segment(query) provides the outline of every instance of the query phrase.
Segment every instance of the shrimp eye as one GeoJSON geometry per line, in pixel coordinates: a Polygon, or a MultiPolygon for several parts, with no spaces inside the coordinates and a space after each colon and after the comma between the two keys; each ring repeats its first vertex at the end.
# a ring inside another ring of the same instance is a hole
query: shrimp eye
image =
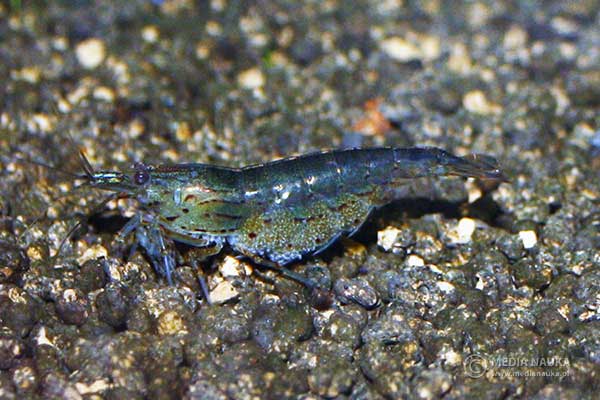
{"type": "Polygon", "coordinates": [[[144,170],[139,170],[141,171],[136,171],[133,177],[133,181],[138,185],[142,185],[146,183],[149,179],[150,177],[148,172],[144,170]]]}

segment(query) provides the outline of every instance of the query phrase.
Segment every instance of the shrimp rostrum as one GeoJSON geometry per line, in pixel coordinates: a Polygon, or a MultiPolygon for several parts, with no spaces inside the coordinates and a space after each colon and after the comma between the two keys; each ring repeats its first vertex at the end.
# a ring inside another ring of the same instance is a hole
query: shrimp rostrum
{"type": "Polygon", "coordinates": [[[171,273],[176,264],[172,241],[180,242],[199,248],[201,254],[208,256],[219,253],[226,244],[236,252],[249,257],[257,263],[274,268],[310,287],[312,282],[284,267],[306,255],[314,254],[326,248],[341,235],[354,232],[365,220],[373,209],[400,197],[411,182],[418,178],[454,176],[504,180],[503,174],[492,157],[480,155],[459,157],[437,148],[371,148],[319,152],[241,168],[229,168],[204,164],[149,165],[137,163],[129,171],[93,171],[86,160],[87,180],[92,187],[123,193],[139,202],[139,212],[123,228],[122,235],[135,232],[137,244],[143,248],[159,273],[171,281],[171,273]]]}

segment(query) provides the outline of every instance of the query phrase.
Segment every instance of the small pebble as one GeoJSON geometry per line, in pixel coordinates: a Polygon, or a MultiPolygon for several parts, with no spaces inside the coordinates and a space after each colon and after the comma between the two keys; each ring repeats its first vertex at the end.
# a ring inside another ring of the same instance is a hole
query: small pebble
{"type": "Polygon", "coordinates": [[[537,235],[535,231],[531,230],[524,230],[526,231],[521,231],[518,233],[519,237],[521,240],[525,249],[530,249],[534,247],[537,243],[537,235]]]}
{"type": "Polygon", "coordinates": [[[401,230],[391,226],[388,227],[381,231],[379,231],[377,235],[378,239],[377,244],[381,247],[386,251],[390,251],[393,248],[396,241],[401,234],[401,230]]]}
{"type": "Polygon", "coordinates": [[[145,131],[145,125],[143,121],[139,118],[135,118],[129,123],[127,127],[126,134],[132,139],[136,139],[140,137],[145,131]]]}
{"type": "Polygon", "coordinates": [[[426,370],[419,374],[415,380],[415,386],[417,398],[422,399],[440,399],[452,386],[452,375],[449,373],[438,368],[439,369],[426,370]]]}
{"type": "Polygon", "coordinates": [[[20,362],[18,366],[12,370],[12,381],[22,398],[33,397],[35,391],[38,386],[38,376],[32,359],[25,359],[20,362]]]}
{"type": "Polygon", "coordinates": [[[145,27],[142,30],[142,36],[143,40],[149,43],[153,43],[156,42],[159,36],[159,31],[156,25],[150,25],[145,27]]]}
{"type": "Polygon", "coordinates": [[[75,387],[80,394],[85,395],[98,394],[99,397],[102,392],[108,391],[111,387],[111,383],[105,379],[100,379],[90,383],[76,382],[75,387]]]}
{"type": "Polygon", "coordinates": [[[242,87],[246,89],[256,89],[264,86],[266,80],[264,75],[260,69],[256,68],[252,68],[242,72],[238,76],[238,84],[242,87]]]}
{"type": "Polygon", "coordinates": [[[108,103],[112,103],[115,99],[115,95],[114,91],[110,88],[105,86],[102,86],[95,88],[93,94],[94,99],[104,101],[108,103]]]}
{"type": "Polygon", "coordinates": [[[470,72],[472,68],[472,60],[469,52],[465,44],[459,42],[454,44],[451,48],[451,53],[448,59],[448,68],[452,71],[459,74],[466,74],[470,72]]]}
{"type": "Polygon", "coordinates": [[[227,281],[223,281],[216,286],[210,293],[211,304],[222,304],[239,296],[239,292],[231,283],[227,281]]]}
{"type": "Polygon", "coordinates": [[[483,194],[481,189],[477,186],[474,179],[468,179],[466,183],[466,185],[468,193],[468,203],[471,204],[481,198],[483,194]]]}
{"type": "Polygon", "coordinates": [[[11,77],[16,80],[21,80],[30,83],[35,83],[39,82],[42,76],[42,72],[40,68],[36,66],[29,67],[25,67],[20,70],[12,71],[11,77]]]}
{"type": "Polygon", "coordinates": [[[48,132],[54,129],[55,124],[53,120],[46,114],[38,113],[33,116],[33,119],[36,125],[40,131],[44,132],[48,132]]]}
{"type": "Polygon", "coordinates": [[[441,45],[440,38],[436,36],[425,35],[419,39],[420,44],[420,50],[422,54],[422,58],[427,61],[436,59],[440,56],[441,52],[441,45]]]}
{"type": "Polygon", "coordinates": [[[92,38],[81,42],[77,46],[75,50],[77,59],[82,66],[87,69],[92,69],[98,67],[103,61],[106,55],[106,50],[104,42],[101,40],[96,38],[92,38]]]}
{"type": "Polygon", "coordinates": [[[58,315],[66,324],[76,325],[79,326],[84,324],[89,315],[89,303],[87,297],[77,289],[66,289],[58,298],[55,304],[55,308],[58,315]]]}
{"type": "Polygon", "coordinates": [[[474,220],[470,218],[462,218],[459,222],[457,227],[458,239],[457,243],[464,244],[470,242],[476,226],[474,220]]]}
{"type": "Polygon", "coordinates": [[[80,266],[91,260],[96,260],[100,258],[108,258],[108,252],[106,248],[100,245],[95,245],[85,250],[83,254],[79,257],[77,261],[80,266]]]}
{"type": "Polygon", "coordinates": [[[185,142],[191,139],[192,135],[192,132],[188,123],[184,121],[183,122],[177,123],[177,127],[175,133],[176,138],[181,142],[185,142]]]}
{"type": "Polygon", "coordinates": [[[200,60],[204,60],[208,58],[210,54],[210,50],[211,50],[210,46],[208,45],[204,42],[200,42],[196,45],[195,49],[195,53],[196,57],[200,60]]]}
{"type": "Polygon", "coordinates": [[[424,259],[417,255],[412,254],[414,255],[410,255],[407,259],[407,265],[411,267],[417,267],[424,266],[425,264],[424,259]]]}
{"type": "Polygon", "coordinates": [[[418,47],[404,39],[400,37],[392,37],[387,39],[386,39],[381,43],[381,47],[384,52],[390,57],[395,60],[401,62],[407,62],[420,59],[422,56],[422,52],[418,47]]]}
{"type": "Polygon", "coordinates": [[[485,95],[482,91],[478,90],[474,90],[469,92],[464,95],[463,100],[463,106],[469,111],[478,114],[485,115],[496,114],[500,112],[501,108],[497,105],[488,101],[485,95]]]}
{"type": "Polygon", "coordinates": [[[239,277],[244,270],[244,265],[237,258],[230,256],[226,256],[224,261],[219,267],[219,271],[223,277],[228,278],[234,278],[239,277]]]}
{"type": "Polygon", "coordinates": [[[436,285],[443,293],[448,294],[453,292],[456,290],[454,285],[452,283],[444,281],[438,281],[440,282],[436,282],[436,285]]]}
{"type": "Polygon", "coordinates": [[[354,279],[350,280],[342,278],[336,281],[334,285],[334,290],[339,299],[344,303],[354,302],[365,308],[370,309],[375,308],[379,303],[379,299],[377,293],[369,284],[369,283],[361,279],[354,279]]]}
{"type": "Polygon", "coordinates": [[[211,20],[206,22],[205,28],[207,33],[211,36],[217,36],[221,34],[223,30],[222,26],[217,22],[213,20],[211,20]]]}
{"type": "Polygon", "coordinates": [[[507,49],[521,49],[526,45],[528,38],[527,32],[522,28],[516,25],[514,25],[507,31],[504,37],[503,42],[503,46],[507,49]]]}
{"type": "Polygon", "coordinates": [[[125,326],[129,309],[129,301],[126,290],[122,287],[115,284],[109,284],[103,291],[99,293],[95,300],[96,307],[99,319],[105,322],[113,327],[118,329],[125,326]]]}
{"type": "Polygon", "coordinates": [[[157,320],[157,326],[158,334],[162,336],[170,336],[178,334],[185,334],[188,332],[185,321],[182,317],[176,310],[164,311],[166,312],[161,313],[157,320]]]}

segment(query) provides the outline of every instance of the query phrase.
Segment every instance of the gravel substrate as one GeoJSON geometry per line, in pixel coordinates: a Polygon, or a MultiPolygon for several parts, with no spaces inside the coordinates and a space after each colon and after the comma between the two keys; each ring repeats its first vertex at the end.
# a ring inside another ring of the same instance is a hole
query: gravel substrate
{"type": "Polygon", "coordinates": [[[597,398],[600,382],[600,3],[596,1],[253,1],[141,1],[3,2],[0,10],[0,398],[135,399],[273,399],[522,398],[579,400],[597,398]],[[69,174],[81,174],[76,147],[83,148],[95,169],[125,169],[137,160],[149,163],[196,162],[241,166],[321,149],[379,146],[438,146],[459,155],[484,152],[499,159],[511,182],[444,179],[425,185],[419,198],[401,200],[378,210],[358,234],[292,267],[331,290],[318,298],[300,285],[226,251],[197,266],[191,248],[177,247],[181,255],[172,286],[157,275],[142,251],[131,251],[133,237],[119,243],[117,232],[137,211],[135,200],[121,199],[102,204],[107,194],[84,187],[69,174]],[[197,276],[206,277],[213,304],[206,304],[197,276]]]}

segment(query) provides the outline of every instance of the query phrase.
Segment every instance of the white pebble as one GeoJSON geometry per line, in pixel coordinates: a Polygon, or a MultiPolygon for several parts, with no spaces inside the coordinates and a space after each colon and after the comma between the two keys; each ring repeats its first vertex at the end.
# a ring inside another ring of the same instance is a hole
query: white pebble
{"type": "Polygon", "coordinates": [[[377,244],[381,247],[386,251],[390,251],[394,246],[394,245],[401,233],[401,230],[391,226],[389,226],[383,230],[378,232],[378,239],[377,244]]]}
{"type": "Polygon", "coordinates": [[[236,298],[239,294],[238,290],[228,281],[221,281],[210,293],[211,304],[222,304],[232,299],[236,298]]]}
{"type": "Polygon", "coordinates": [[[466,184],[467,189],[468,193],[468,202],[469,204],[473,203],[479,199],[483,196],[483,194],[481,190],[476,184],[476,180],[473,178],[468,178],[466,184]]]}
{"type": "Polygon", "coordinates": [[[265,78],[263,72],[258,68],[252,68],[247,70],[240,73],[238,77],[238,81],[239,85],[246,89],[256,89],[262,87],[265,83],[265,78]]]}
{"type": "Polygon", "coordinates": [[[441,51],[441,45],[440,38],[435,36],[424,36],[420,38],[420,51],[424,60],[429,61],[439,58],[441,51]]]}
{"type": "Polygon", "coordinates": [[[457,227],[458,237],[458,243],[464,244],[470,242],[476,226],[474,220],[470,218],[462,218],[459,222],[457,227]]]}
{"type": "Polygon", "coordinates": [[[67,302],[73,302],[77,300],[78,296],[77,297],[77,292],[73,289],[66,289],[62,294],[62,298],[67,302]]]}
{"type": "Polygon", "coordinates": [[[439,358],[440,358],[445,361],[445,365],[452,366],[457,366],[461,364],[463,360],[462,355],[454,350],[452,349],[443,349],[446,351],[444,351],[439,354],[439,358]]]}
{"type": "Polygon", "coordinates": [[[485,286],[483,281],[481,277],[482,276],[476,275],[478,280],[477,281],[475,288],[480,291],[484,289],[485,286]]]}
{"type": "Polygon", "coordinates": [[[207,33],[211,36],[220,36],[223,30],[221,26],[218,22],[211,20],[206,22],[205,27],[207,33]]]}
{"type": "Polygon", "coordinates": [[[472,67],[472,61],[470,57],[470,52],[465,44],[460,42],[456,42],[451,48],[450,56],[447,63],[450,70],[459,74],[467,74],[471,71],[472,67]]]}
{"type": "Polygon", "coordinates": [[[527,45],[528,35],[526,31],[517,25],[513,25],[506,33],[503,40],[503,46],[508,49],[520,49],[527,45]]]}
{"type": "Polygon", "coordinates": [[[114,91],[110,88],[105,86],[101,86],[96,88],[95,87],[93,94],[94,99],[104,101],[110,103],[114,101],[115,97],[114,91]]]}
{"type": "Polygon", "coordinates": [[[529,249],[534,247],[537,243],[537,235],[535,231],[533,230],[528,230],[524,231],[520,231],[518,234],[521,240],[525,249],[529,249]]]}
{"type": "MultiPolygon", "coordinates": [[[[111,383],[106,379],[99,379],[89,384],[81,382],[75,383],[75,387],[79,395],[98,394],[107,390],[111,388],[111,383]]],[[[81,398],[80,396],[75,398],[81,398]]]]}
{"type": "Polygon", "coordinates": [[[138,138],[143,134],[145,130],[145,126],[143,121],[138,118],[134,118],[129,124],[126,133],[130,138],[134,139],[138,138]]]}
{"type": "Polygon", "coordinates": [[[468,111],[479,114],[485,115],[494,114],[500,112],[499,106],[492,103],[488,101],[485,95],[482,91],[478,90],[474,90],[469,92],[464,95],[463,100],[463,105],[468,111]]]}
{"type": "Polygon", "coordinates": [[[153,43],[156,42],[159,36],[159,31],[156,25],[148,25],[142,29],[142,36],[143,40],[149,43],[153,43]]]}
{"type": "Polygon", "coordinates": [[[75,50],[77,59],[78,61],[84,68],[91,69],[95,68],[101,64],[105,57],[106,50],[104,42],[96,38],[91,38],[93,39],[88,39],[78,44],[75,50]]]}
{"type": "Polygon", "coordinates": [[[418,47],[404,39],[400,37],[392,37],[382,41],[381,46],[382,50],[390,57],[395,60],[401,62],[407,62],[420,59],[422,56],[422,52],[418,47]]]}
{"type": "Polygon", "coordinates": [[[413,267],[417,267],[424,266],[425,264],[424,260],[420,256],[416,255],[413,254],[408,257],[407,262],[408,266],[413,267]]]}
{"type": "Polygon", "coordinates": [[[36,114],[33,116],[33,120],[37,126],[40,131],[44,132],[48,132],[54,128],[54,122],[45,114],[36,114]]]}
{"type": "Polygon", "coordinates": [[[230,277],[232,278],[240,276],[242,270],[243,272],[244,267],[237,258],[230,256],[226,256],[224,262],[219,268],[221,275],[226,278],[230,277]]]}
{"type": "Polygon", "coordinates": [[[106,248],[100,245],[95,245],[85,250],[83,254],[79,257],[77,261],[79,265],[83,265],[86,262],[90,260],[95,260],[99,258],[104,258],[108,257],[108,252],[106,248]]]}
{"type": "Polygon", "coordinates": [[[53,347],[55,347],[55,343],[51,342],[47,335],[46,331],[45,326],[42,325],[39,330],[36,337],[35,338],[35,343],[39,346],[43,345],[47,345],[53,347]]]}
{"type": "Polygon", "coordinates": [[[207,43],[203,42],[199,42],[196,46],[195,50],[195,54],[198,59],[203,60],[207,59],[209,57],[210,53],[210,47],[207,43]]]}

